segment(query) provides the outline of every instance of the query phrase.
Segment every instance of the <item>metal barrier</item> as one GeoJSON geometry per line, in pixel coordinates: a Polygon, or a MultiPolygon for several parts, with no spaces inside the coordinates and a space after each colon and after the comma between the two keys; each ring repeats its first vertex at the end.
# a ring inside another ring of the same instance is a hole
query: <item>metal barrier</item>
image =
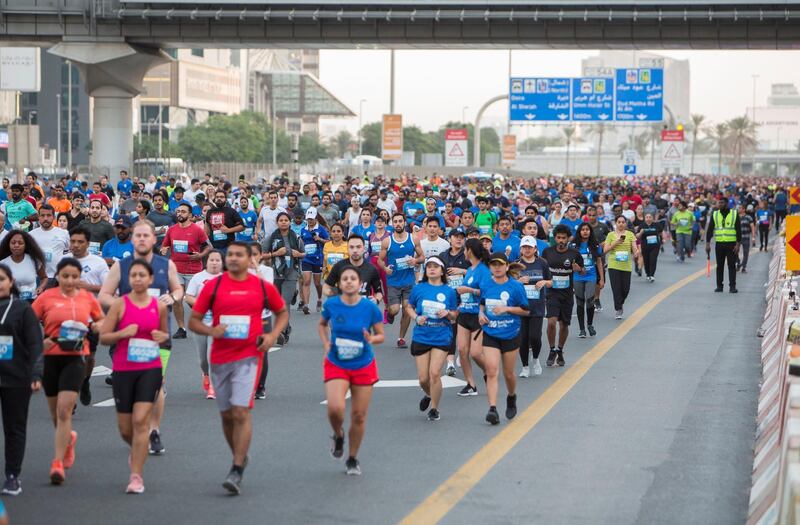
{"type": "Polygon", "coordinates": [[[800,311],[798,307],[798,280],[785,272],[785,245],[783,236],[778,236],[773,244],[773,257],[770,263],[765,297],[766,303],[764,319],[758,334],[763,338],[761,347],[762,377],[758,404],[751,490],[749,504],[748,525],[794,524],[800,519],[800,344],[789,343],[788,336],[793,323],[800,327],[800,311]]]}

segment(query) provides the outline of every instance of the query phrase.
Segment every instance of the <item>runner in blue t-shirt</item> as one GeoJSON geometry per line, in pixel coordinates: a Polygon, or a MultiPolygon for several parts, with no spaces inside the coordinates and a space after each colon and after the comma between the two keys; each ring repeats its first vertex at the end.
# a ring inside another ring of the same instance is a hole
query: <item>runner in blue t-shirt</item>
{"type": "Polygon", "coordinates": [[[457,317],[457,296],[455,290],[444,282],[445,263],[437,257],[431,257],[424,263],[425,270],[421,282],[414,287],[405,308],[407,313],[416,323],[412,336],[411,355],[415,357],[420,386],[426,394],[420,402],[419,407],[423,412],[429,408],[428,421],[440,420],[439,405],[442,391],[441,372],[453,343],[453,332],[450,322],[457,317]]]}
{"type": "Polygon", "coordinates": [[[317,293],[317,312],[321,311],[322,303],[322,282],[323,250],[324,245],[330,238],[328,231],[317,222],[317,209],[312,207],[307,210],[305,215],[306,226],[302,228],[299,235],[303,241],[305,256],[301,261],[302,279],[300,289],[300,308],[305,315],[309,315],[310,287],[312,276],[317,293]]]}
{"type": "Polygon", "coordinates": [[[323,308],[318,328],[319,336],[326,353],[323,368],[326,393],[328,418],[333,431],[331,453],[334,458],[342,458],[344,451],[344,425],[347,391],[352,392],[349,453],[346,462],[346,474],[351,475],[361,475],[357,454],[363,437],[373,386],[379,379],[373,346],[384,342],[383,319],[381,311],[374,303],[360,295],[361,279],[357,270],[348,266],[341,271],[338,286],[341,294],[328,299],[323,308]]]}
{"type": "Polygon", "coordinates": [[[604,285],[603,252],[602,247],[598,246],[593,230],[588,223],[583,223],[577,229],[575,237],[575,246],[582,257],[584,265],[584,273],[577,273],[573,275],[573,288],[576,300],[579,329],[578,338],[587,338],[586,327],[590,336],[596,336],[596,331],[593,326],[593,321],[595,309],[595,287],[604,285]]]}
{"type": "Polygon", "coordinates": [[[538,256],[538,246],[537,239],[532,236],[524,236],[521,241],[521,249],[522,256],[518,262],[525,267],[520,272],[519,282],[523,285],[529,304],[529,310],[528,315],[521,318],[521,337],[520,356],[522,364],[522,369],[519,376],[525,378],[530,377],[529,359],[531,354],[533,355],[533,375],[541,375],[542,368],[538,358],[541,350],[543,321],[546,314],[547,287],[552,286],[552,275],[547,262],[542,258],[538,256]]]}
{"type": "Polygon", "coordinates": [[[240,205],[239,214],[242,219],[245,228],[241,231],[236,233],[236,240],[239,241],[251,242],[254,240],[253,236],[255,227],[258,217],[256,213],[249,209],[250,200],[244,196],[239,199],[240,205]]]}
{"type": "Polygon", "coordinates": [[[507,392],[506,418],[513,419],[517,413],[516,402],[516,389],[515,366],[517,354],[520,344],[520,316],[527,315],[529,306],[525,290],[522,284],[509,276],[510,265],[505,253],[496,252],[489,257],[489,265],[493,278],[484,281],[481,288],[479,321],[483,329],[484,370],[486,374],[487,395],[490,408],[486,416],[486,421],[495,426],[500,420],[497,410],[498,375],[501,360],[507,392]]]}

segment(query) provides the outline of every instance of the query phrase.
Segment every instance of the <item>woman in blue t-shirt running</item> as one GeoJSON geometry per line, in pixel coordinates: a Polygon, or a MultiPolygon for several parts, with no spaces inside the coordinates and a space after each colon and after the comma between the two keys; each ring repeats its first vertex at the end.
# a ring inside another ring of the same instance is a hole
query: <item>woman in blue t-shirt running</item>
{"type": "Polygon", "coordinates": [[[319,335],[326,353],[323,370],[326,393],[328,416],[333,431],[331,453],[334,458],[342,458],[344,449],[344,424],[347,390],[352,393],[349,453],[346,463],[346,474],[351,475],[361,475],[360,465],[356,458],[365,430],[365,424],[373,386],[379,380],[373,345],[384,342],[383,316],[378,307],[370,300],[360,295],[361,279],[356,267],[348,266],[341,271],[339,282],[340,295],[332,297],[325,302],[318,327],[319,335]]]}

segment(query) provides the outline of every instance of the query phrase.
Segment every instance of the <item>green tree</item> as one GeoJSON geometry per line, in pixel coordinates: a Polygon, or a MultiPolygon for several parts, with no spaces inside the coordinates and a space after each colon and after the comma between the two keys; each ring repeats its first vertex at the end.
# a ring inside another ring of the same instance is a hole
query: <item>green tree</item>
{"type": "Polygon", "coordinates": [[[726,124],[728,129],[727,139],[733,156],[733,164],[741,175],[742,169],[742,159],[744,155],[748,155],[756,151],[757,143],[757,125],[745,116],[730,119],[726,124]]]}
{"type": "Polygon", "coordinates": [[[326,147],[321,141],[318,133],[313,132],[301,135],[299,139],[299,160],[301,164],[314,163],[322,159],[328,158],[328,151],[326,147]]]}
{"type": "Polygon", "coordinates": [[[569,173],[570,147],[575,137],[576,130],[576,126],[568,126],[560,128],[565,138],[566,142],[566,154],[565,171],[564,175],[568,177],[569,173]]]}
{"type": "MultiPolygon", "coordinates": [[[[152,136],[142,135],[140,144],[140,138],[138,135],[134,137],[133,150],[134,159],[149,158],[154,158],[158,157],[158,140],[156,136],[152,136]]],[[[162,142],[162,147],[161,156],[165,158],[176,157],[183,158],[182,151],[178,143],[172,143],[165,139],[162,142]]]]}
{"type": "Polygon", "coordinates": [[[382,153],[382,144],[381,140],[382,136],[382,122],[375,122],[364,125],[361,130],[362,140],[362,151],[364,155],[371,155],[377,157],[381,157],[382,153]]]}
{"type": "Polygon", "coordinates": [[[268,124],[264,115],[252,112],[243,112],[236,115],[213,115],[203,124],[187,127],[181,132],[178,143],[187,160],[191,162],[233,161],[246,162],[266,162],[266,143],[271,144],[271,138],[267,133],[268,124]]]}
{"type": "Polygon", "coordinates": [[[349,151],[350,147],[355,141],[351,133],[347,130],[341,130],[335,137],[330,138],[330,150],[331,156],[341,158],[349,151]]]}
{"type": "Polygon", "coordinates": [[[694,174],[695,155],[698,149],[698,137],[706,118],[703,114],[692,114],[691,119],[690,130],[692,134],[691,156],[690,167],[690,174],[694,174]]]}
{"type": "Polygon", "coordinates": [[[718,174],[722,174],[722,163],[723,153],[727,148],[728,128],[726,123],[719,123],[705,128],[705,133],[715,146],[718,153],[718,174]]]}

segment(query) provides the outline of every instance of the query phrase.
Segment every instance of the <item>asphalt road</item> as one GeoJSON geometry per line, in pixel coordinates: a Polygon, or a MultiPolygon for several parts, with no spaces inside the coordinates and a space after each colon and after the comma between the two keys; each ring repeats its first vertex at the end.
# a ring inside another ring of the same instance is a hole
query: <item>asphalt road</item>
{"type": "MultiPolygon", "coordinates": [[[[195,351],[190,340],[177,342],[169,365],[167,408],[161,431],[167,454],[149,459],[145,467],[146,493],[140,497],[123,494],[128,479],[127,448],[117,434],[114,406],[79,407],[74,424],[79,434],[76,463],[62,487],[50,486],[48,477],[53,431],[41,393],[32,400],[21,496],[4,499],[14,523],[102,524],[181,523],[397,523],[508,424],[504,417],[499,427],[489,427],[483,420],[487,407],[485,395],[459,399],[457,386],[445,389],[439,422],[428,422],[418,408],[420,388],[399,384],[375,390],[360,458],[364,475],[359,478],[345,477],[343,462],[331,460],[321,372],[322,353],[316,332],[317,313],[305,316],[292,311],[294,330],[290,345],[270,354],[269,396],[254,407],[254,439],[241,497],[229,497],[220,485],[231,463],[214,401],[204,400],[195,351]]],[[[744,523],[747,513],[759,369],[757,329],[763,312],[763,286],[770,254],[752,253],[749,274],[739,276],[739,295],[712,293],[714,279],[701,276],[665,299],[635,326],[448,512],[442,523],[744,523]]],[[[518,381],[520,413],[537,399],[572,365],[620,323],[614,320],[608,287],[601,297],[606,308],[596,316],[597,338],[577,339],[577,320],[566,349],[567,368],[545,369],[543,376],[518,381]]],[[[630,315],[662,289],[705,267],[704,257],[681,264],[663,253],[654,285],[634,276],[625,314],[630,315]]],[[[379,372],[383,380],[414,380],[416,368],[408,352],[393,348],[398,322],[387,328],[387,342],[378,349],[379,372]]],[[[111,399],[111,391],[98,376],[93,382],[94,404],[111,399]]],[[[101,347],[99,365],[110,366],[106,351],[101,347]]]]}

